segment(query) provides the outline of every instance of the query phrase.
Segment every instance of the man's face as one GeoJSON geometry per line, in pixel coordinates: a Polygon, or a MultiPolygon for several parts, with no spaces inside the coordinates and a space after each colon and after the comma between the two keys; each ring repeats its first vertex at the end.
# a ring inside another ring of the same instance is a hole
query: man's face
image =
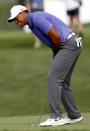
{"type": "Polygon", "coordinates": [[[14,22],[21,27],[24,27],[22,26],[26,25],[26,20],[25,13],[27,12],[22,12],[20,13],[15,17],[14,22]]]}

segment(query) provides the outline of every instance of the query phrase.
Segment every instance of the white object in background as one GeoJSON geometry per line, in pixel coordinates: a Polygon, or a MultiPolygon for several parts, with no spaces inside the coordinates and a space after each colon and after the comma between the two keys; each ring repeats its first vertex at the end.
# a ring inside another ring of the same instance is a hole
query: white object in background
{"type": "MultiPolygon", "coordinates": [[[[50,13],[53,14],[59,18],[67,24],[69,23],[68,18],[66,12],[66,8],[64,2],[64,0],[44,0],[44,5],[45,11],[50,13]]],[[[90,12],[89,14],[90,10],[90,0],[82,0],[83,3],[80,9],[80,18],[82,23],[90,23],[90,12]]]]}
{"type": "Polygon", "coordinates": [[[23,27],[23,31],[27,33],[30,33],[32,31],[30,30],[28,25],[26,25],[23,27]]]}

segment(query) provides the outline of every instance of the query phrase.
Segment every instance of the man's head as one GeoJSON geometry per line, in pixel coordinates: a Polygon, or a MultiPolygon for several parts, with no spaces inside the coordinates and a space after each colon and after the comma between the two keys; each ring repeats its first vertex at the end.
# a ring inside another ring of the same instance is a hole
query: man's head
{"type": "Polygon", "coordinates": [[[21,5],[15,5],[17,6],[13,6],[10,11],[11,15],[9,19],[8,18],[8,22],[13,22],[13,21],[18,25],[22,27],[23,26],[28,24],[28,11],[26,7],[21,5]]]}

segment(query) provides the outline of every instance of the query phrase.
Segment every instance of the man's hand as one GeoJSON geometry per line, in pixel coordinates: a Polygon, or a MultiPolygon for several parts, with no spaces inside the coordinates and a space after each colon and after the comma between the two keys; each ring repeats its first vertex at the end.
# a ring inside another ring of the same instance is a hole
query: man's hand
{"type": "Polygon", "coordinates": [[[60,48],[61,39],[59,34],[54,26],[53,26],[48,33],[48,35],[50,38],[52,42],[53,46],[52,50],[53,52],[53,57],[56,55],[60,48]]]}

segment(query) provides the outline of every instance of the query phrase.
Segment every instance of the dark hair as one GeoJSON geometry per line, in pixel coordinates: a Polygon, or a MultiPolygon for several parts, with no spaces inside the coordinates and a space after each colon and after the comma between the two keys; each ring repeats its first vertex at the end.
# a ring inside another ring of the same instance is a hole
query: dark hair
{"type": "Polygon", "coordinates": [[[30,13],[28,12],[30,11],[26,10],[23,12],[30,13]]]}

